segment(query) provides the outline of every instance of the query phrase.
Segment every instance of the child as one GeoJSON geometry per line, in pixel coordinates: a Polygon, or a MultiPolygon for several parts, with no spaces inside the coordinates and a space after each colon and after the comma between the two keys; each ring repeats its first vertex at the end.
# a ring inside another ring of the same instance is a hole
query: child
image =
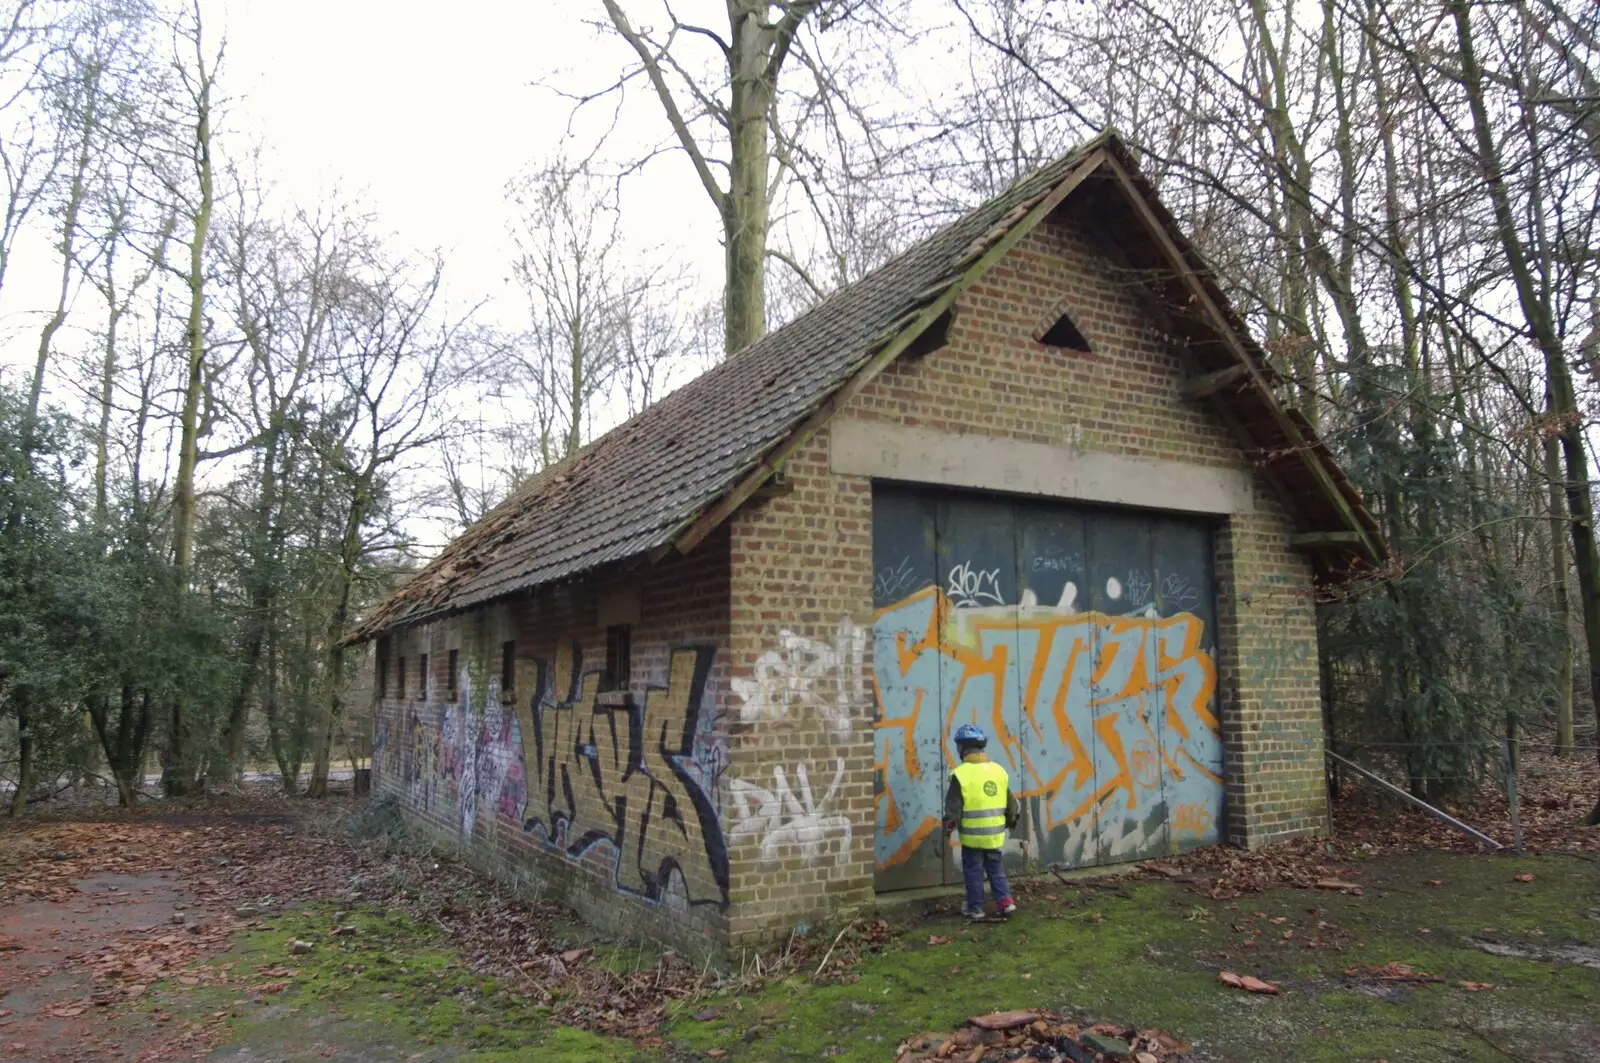
{"type": "Polygon", "coordinates": [[[960,832],[966,898],[963,914],[976,921],[984,919],[983,885],[986,874],[999,914],[1009,917],[1017,908],[1010,895],[1003,862],[1003,848],[1007,831],[1015,827],[1021,807],[1010,793],[1008,775],[1003,767],[988,760],[984,750],[988,740],[982,729],[970,724],[959,727],[954,736],[962,762],[952,771],[945,804],[945,830],[960,832]]]}

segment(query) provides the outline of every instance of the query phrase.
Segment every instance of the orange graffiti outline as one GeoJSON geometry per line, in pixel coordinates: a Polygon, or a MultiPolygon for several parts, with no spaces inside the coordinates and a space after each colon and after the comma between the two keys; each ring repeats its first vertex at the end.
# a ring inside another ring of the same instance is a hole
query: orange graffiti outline
{"type": "MultiPolygon", "coordinates": [[[[1092,647],[1089,708],[1098,708],[1161,690],[1165,723],[1186,739],[1193,735],[1177,704],[1183,677],[1170,671],[1195,660],[1201,670],[1200,687],[1185,705],[1206,728],[1218,734],[1219,724],[1209,705],[1216,689],[1216,663],[1200,646],[1205,623],[1189,612],[1167,617],[1114,616],[1094,611],[1063,615],[1015,615],[1010,619],[974,617],[962,622],[941,588],[935,585],[876,611],[877,620],[932,595],[935,601],[925,633],[909,642],[906,632],[896,632],[896,666],[901,677],[907,675],[920,655],[930,649],[960,666],[960,679],[947,704],[960,706],[967,682],[987,677],[993,686],[989,710],[974,709],[980,721],[987,714],[997,746],[1014,750],[1027,775],[1039,779],[1031,754],[1003,717],[1009,648],[1003,641],[986,655],[981,647],[985,632],[1036,632],[1039,642],[1020,698],[1023,715],[1041,742],[1046,737],[1038,705],[1055,640],[1064,628],[1074,628],[1073,644],[1051,698],[1049,714],[1070,754],[1068,763],[1036,786],[1019,789],[1019,797],[1051,797],[1072,778],[1072,790],[1079,790],[1094,778],[1095,762],[1068,714],[1069,692],[1082,655],[1092,647]],[[1127,652],[1134,655],[1116,692],[1101,689],[1127,652]],[[1167,653],[1165,636],[1175,627],[1182,628],[1178,653],[1167,653]],[[1154,638],[1157,675],[1151,677],[1147,646],[1154,638]],[[1098,637],[1102,631],[1113,636],[1110,641],[1098,637]]],[[[1061,820],[1047,814],[1045,829],[1069,825],[1092,813],[1097,819],[1107,799],[1120,790],[1127,794],[1126,812],[1138,809],[1137,789],[1116,715],[1094,721],[1093,730],[1118,770],[1061,820]]],[[[877,720],[877,729],[902,729],[909,777],[920,780],[923,771],[912,737],[924,706],[925,690],[918,688],[911,711],[904,716],[877,720]]],[[[937,827],[937,818],[928,815],[902,846],[878,866],[883,869],[907,860],[937,827]]],[[[876,799],[888,802],[886,826],[897,829],[902,813],[887,784],[887,757],[874,763],[885,783],[876,799]]],[[[1186,771],[1169,757],[1150,723],[1139,717],[1142,727],[1169,773],[1182,780],[1186,771]]],[[[949,712],[941,723],[941,751],[948,751],[957,713],[949,712]]],[[[1213,782],[1223,781],[1182,748],[1182,759],[1213,782]]],[[[874,674],[874,690],[881,715],[883,698],[874,674]]]]}

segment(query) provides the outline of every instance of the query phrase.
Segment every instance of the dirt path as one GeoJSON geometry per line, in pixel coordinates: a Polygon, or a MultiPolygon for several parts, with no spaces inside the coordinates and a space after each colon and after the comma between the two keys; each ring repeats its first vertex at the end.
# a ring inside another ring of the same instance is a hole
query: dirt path
{"type": "Polygon", "coordinates": [[[125,969],[135,976],[164,977],[168,970],[159,957],[176,953],[197,956],[225,946],[226,929],[206,930],[206,910],[176,871],[129,873],[101,871],[55,885],[51,895],[0,905],[0,945],[6,959],[0,970],[0,1058],[18,1061],[73,1061],[77,1063],[179,1056],[204,1038],[203,1024],[176,1021],[168,1011],[138,1005],[149,982],[130,982],[117,976],[125,969]],[[158,942],[181,935],[179,949],[158,942]]]}

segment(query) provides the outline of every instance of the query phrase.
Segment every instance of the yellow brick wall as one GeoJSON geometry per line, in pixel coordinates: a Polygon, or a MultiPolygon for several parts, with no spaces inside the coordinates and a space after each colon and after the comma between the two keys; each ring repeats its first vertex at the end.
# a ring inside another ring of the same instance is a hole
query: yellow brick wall
{"type": "MultiPolygon", "coordinates": [[[[729,827],[733,892],[727,923],[733,944],[779,938],[796,922],[839,917],[873,898],[874,758],[871,628],[873,621],[871,480],[830,470],[830,432],[825,427],[784,465],[793,493],[747,506],[732,519],[730,648],[735,696],[730,725],[729,780],[767,800],[769,813],[729,827]]],[[[1075,224],[1052,218],[961,298],[948,345],[928,355],[895,363],[841,412],[845,417],[1249,472],[1233,438],[1206,406],[1177,399],[1181,365],[1132,294],[1075,224]],[[1061,351],[1033,341],[1065,309],[1095,353],[1061,351]]],[[[1229,517],[1215,535],[1214,571],[1218,600],[1218,705],[1226,751],[1225,814],[1229,840],[1248,845],[1324,828],[1320,704],[1310,565],[1289,547],[1292,524],[1258,478],[1254,511],[1229,517]]]]}

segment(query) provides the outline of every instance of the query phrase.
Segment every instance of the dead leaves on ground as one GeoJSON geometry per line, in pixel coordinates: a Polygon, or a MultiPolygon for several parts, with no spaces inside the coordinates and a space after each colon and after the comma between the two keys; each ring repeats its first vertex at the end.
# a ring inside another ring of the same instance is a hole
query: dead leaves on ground
{"type": "Polygon", "coordinates": [[[1443,983],[1443,979],[1404,963],[1391,962],[1380,965],[1356,965],[1349,968],[1344,972],[1346,977],[1379,982],[1426,984],[1443,983]]]}
{"type": "Polygon", "coordinates": [[[1187,1058],[1190,1045],[1159,1029],[1122,1028],[1108,1023],[1087,1023],[1066,1021],[1059,1015],[1046,1011],[1030,1010],[997,1013],[969,1018],[965,1027],[952,1033],[926,1032],[900,1042],[894,1057],[895,1063],[929,1063],[940,1060],[955,1063],[986,1063],[990,1061],[1047,1058],[1091,1063],[1102,1058],[1132,1059],[1139,1063],[1174,1063],[1187,1058]],[[1099,1054],[1091,1045],[1120,1043],[1116,1057],[1099,1054]]]}
{"type": "Polygon", "coordinates": [[[1220,847],[1200,849],[1173,859],[1142,863],[1139,867],[1145,874],[1184,883],[1189,890],[1216,900],[1232,900],[1244,895],[1280,888],[1321,889],[1361,895],[1364,887],[1349,879],[1355,872],[1350,868],[1333,864],[1328,843],[1325,839],[1301,838],[1251,851],[1220,847]]]}
{"type": "Polygon", "coordinates": [[[1280,994],[1281,988],[1277,985],[1252,976],[1238,974],[1226,971],[1221,971],[1218,976],[1218,981],[1223,985],[1253,993],[1276,996],[1280,994]]]}
{"type": "MultiPolygon", "coordinates": [[[[1518,782],[1520,824],[1526,848],[1533,851],[1600,853],[1600,830],[1583,826],[1583,818],[1594,805],[1596,792],[1600,792],[1600,766],[1593,756],[1557,756],[1552,753],[1528,749],[1521,752],[1518,782]]],[[[1425,847],[1464,852],[1479,852],[1478,842],[1417,809],[1380,800],[1363,784],[1347,779],[1342,798],[1334,803],[1335,833],[1344,845],[1361,848],[1372,854],[1425,847]]],[[[1510,810],[1501,787],[1503,780],[1485,777],[1473,801],[1464,807],[1447,805],[1445,810],[1457,815],[1476,828],[1508,845],[1513,837],[1510,810]]]]}

